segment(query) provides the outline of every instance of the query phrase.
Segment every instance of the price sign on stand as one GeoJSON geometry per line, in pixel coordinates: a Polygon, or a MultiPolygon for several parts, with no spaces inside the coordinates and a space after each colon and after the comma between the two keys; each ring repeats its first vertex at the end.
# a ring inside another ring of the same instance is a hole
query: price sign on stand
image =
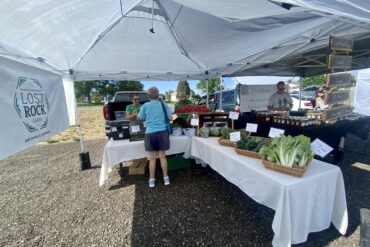
{"type": "Polygon", "coordinates": [[[194,126],[199,126],[199,119],[193,118],[191,120],[191,125],[194,126]]]}
{"type": "Polygon", "coordinates": [[[279,136],[284,134],[285,132],[285,130],[271,127],[270,130],[269,135],[267,135],[271,138],[279,137],[279,136]]]}
{"type": "Polygon", "coordinates": [[[136,133],[140,132],[140,126],[138,125],[135,125],[131,126],[131,129],[132,133],[136,133]]]}
{"type": "Polygon", "coordinates": [[[246,131],[248,131],[252,133],[256,133],[257,132],[258,124],[251,123],[247,123],[246,127],[246,131]]]}
{"type": "Polygon", "coordinates": [[[230,140],[231,142],[235,142],[240,141],[241,137],[240,136],[240,132],[231,132],[230,135],[230,140]]]}
{"type": "Polygon", "coordinates": [[[239,112],[230,111],[229,114],[229,118],[234,120],[238,120],[239,116],[239,112]]]}
{"type": "Polygon", "coordinates": [[[111,131],[113,132],[117,132],[117,127],[111,127],[111,131]]]}
{"type": "Polygon", "coordinates": [[[330,152],[334,149],[319,139],[317,138],[311,143],[311,147],[313,151],[316,155],[318,155],[323,158],[324,157],[330,153],[330,152]]]}

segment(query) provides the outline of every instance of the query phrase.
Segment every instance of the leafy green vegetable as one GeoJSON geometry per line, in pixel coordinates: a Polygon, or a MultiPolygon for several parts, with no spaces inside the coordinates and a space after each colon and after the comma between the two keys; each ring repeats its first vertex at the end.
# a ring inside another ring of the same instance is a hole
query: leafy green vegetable
{"type": "Polygon", "coordinates": [[[295,137],[282,135],[282,136],[273,139],[270,145],[262,147],[259,151],[259,154],[266,157],[268,161],[276,163],[284,166],[291,167],[298,167],[302,168],[305,167],[309,159],[313,158],[313,153],[311,149],[310,138],[303,135],[300,135],[295,137]]]}
{"type": "Polygon", "coordinates": [[[221,131],[222,137],[225,139],[230,139],[230,133],[234,131],[230,128],[222,128],[221,131]]]}
{"type": "Polygon", "coordinates": [[[264,146],[269,144],[269,142],[265,140],[265,139],[261,137],[257,137],[247,136],[244,135],[243,138],[241,135],[241,140],[236,143],[237,148],[245,150],[253,151],[257,152],[264,146]]]}
{"type": "Polygon", "coordinates": [[[222,138],[226,139],[230,139],[230,133],[234,132],[238,132],[239,130],[241,138],[242,139],[246,139],[250,134],[250,132],[248,132],[244,129],[234,130],[230,128],[221,128],[221,130],[222,138]]]}
{"type": "Polygon", "coordinates": [[[209,128],[204,126],[205,127],[200,128],[199,132],[200,136],[205,138],[209,137],[209,132],[210,134],[209,128]]]}
{"type": "Polygon", "coordinates": [[[219,136],[220,134],[220,128],[218,127],[211,127],[210,130],[209,134],[212,136],[219,136]]]}

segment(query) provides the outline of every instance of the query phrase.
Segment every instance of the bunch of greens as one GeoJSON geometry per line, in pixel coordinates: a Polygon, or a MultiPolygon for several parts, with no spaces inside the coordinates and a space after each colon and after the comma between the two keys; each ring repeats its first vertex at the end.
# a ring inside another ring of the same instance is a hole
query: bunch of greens
{"type": "Polygon", "coordinates": [[[240,132],[241,139],[246,138],[250,135],[250,132],[248,132],[244,129],[236,130],[234,130],[230,128],[222,128],[221,131],[222,138],[226,139],[230,139],[230,133],[235,132],[241,131],[240,132]]]}
{"type": "Polygon", "coordinates": [[[241,129],[237,130],[241,132],[240,133],[241,140],[244,139],[248,138],[249,137],[251,133],[247,131],[244,129],[241,129]]]}
{"type": "Polygon", "coordinates": [[[174,127],[172,128],[184,128],[188,125],[186,120],[182,118],[175,118],[177,119],[173,120],[172,126],[174,127]]]}
{"type": "Polygon", "coordinates": [[[303,135],[300,135],[295,137],[282,135],[282,136],[273,139],[269,146],[265,146],[260,149],[259,154],[266,157],[268,161],[281,165],[289,167],[297,167],[301,168],[305,167],[308,161],[313,157],[313,153],[311,149],[310,138],[303,135]]]}
{"type": "Polygon", "coordinates": [[[183,125],[181,123],[177,122],[173,122],[172,124],[172,128],[182,128],[183,125]]]}
{"type": "Polygon", "coordinates": [[[200,128],[199,132],[200,136],[205,138],[209,137],[209,135],[210,131],[208,127],[204,126],[201,128],[200,128]]]}
{"type": "Polygon", "coordinates": [[[214,127],[214,126],[210,128],[210,130],[209,135],[212,136],[219,136],[220,134],[220,128],[218,127],[214,127]]]}
{"type": "Polygon", "coordinates": [[[263,137],[258,137],[248,136],[246,137],[241,137],[241,140],[236,143],[236,147],[239,149],[247,150],[250,151],[259,152],[259,151],[263,146],[268,145],[269,145],[269,142],[264,139],[263,137]]]}
{"type": "Polygon", "coordinates": [[[230,128],[222,128],[221,130],[222,138],[227,139],[231,138],[230,137],[230,134],[233,130],[230,128]]]}

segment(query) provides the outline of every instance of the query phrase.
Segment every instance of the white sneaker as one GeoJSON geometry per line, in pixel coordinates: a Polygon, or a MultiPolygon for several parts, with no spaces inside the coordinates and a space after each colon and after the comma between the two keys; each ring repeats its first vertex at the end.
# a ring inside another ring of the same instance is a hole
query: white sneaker
{"type": "Polygon", "coordinates": [[[165,176],[164,178],[163,176],[164,185],[166,186],[170,184],[170,180],[169,176],[165,176]]]}
{"type": "Polygon", "coordinates": [[[149,187],[151,188],[155,187],[155,179],[149,179],[149,187]]]}

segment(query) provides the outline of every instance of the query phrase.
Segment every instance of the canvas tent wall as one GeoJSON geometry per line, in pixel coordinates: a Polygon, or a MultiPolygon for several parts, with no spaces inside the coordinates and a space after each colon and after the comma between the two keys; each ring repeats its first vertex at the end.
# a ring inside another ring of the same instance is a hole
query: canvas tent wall
{"type": "MultiPolygon", "coordinates": [[[[216,0],[81,0],[43,0],[42,2],[25,0],[2,0],[0,7],[0,56],[9,59],[68,77],[74,80],[98,80],[109,79],[132,80],[160,80],[205,79],[219,75],[301,75],[302,62],[315,61],[317,65],[305,70],[305,74],[325,73],[325,64],[315,56],[322,55],[328,45],[329,36],[351,36],[355,41],[355,53],[353,69],[370,67],[369,57],[370,51],[370,20],[366,14],[370,12],[370,4],[355,0],[314,1],[310,0],[289,0],[289,7],[280,1],[260,0],[232,0],[228,1],[216,0]]],[[[71,93],[73,88],[71,82],[65,84],[71,93]]],[[[70,94],[67,101],[73,105],[73,98],[70,94]]]]}
{"type": "Polygon", "coordinates": [[[365,115],[370,116],[370,69],[366,69],[358,72],[356,87],[356,91],[354,105],[355,108],[354,111],[361,114],[365,115]]]}

